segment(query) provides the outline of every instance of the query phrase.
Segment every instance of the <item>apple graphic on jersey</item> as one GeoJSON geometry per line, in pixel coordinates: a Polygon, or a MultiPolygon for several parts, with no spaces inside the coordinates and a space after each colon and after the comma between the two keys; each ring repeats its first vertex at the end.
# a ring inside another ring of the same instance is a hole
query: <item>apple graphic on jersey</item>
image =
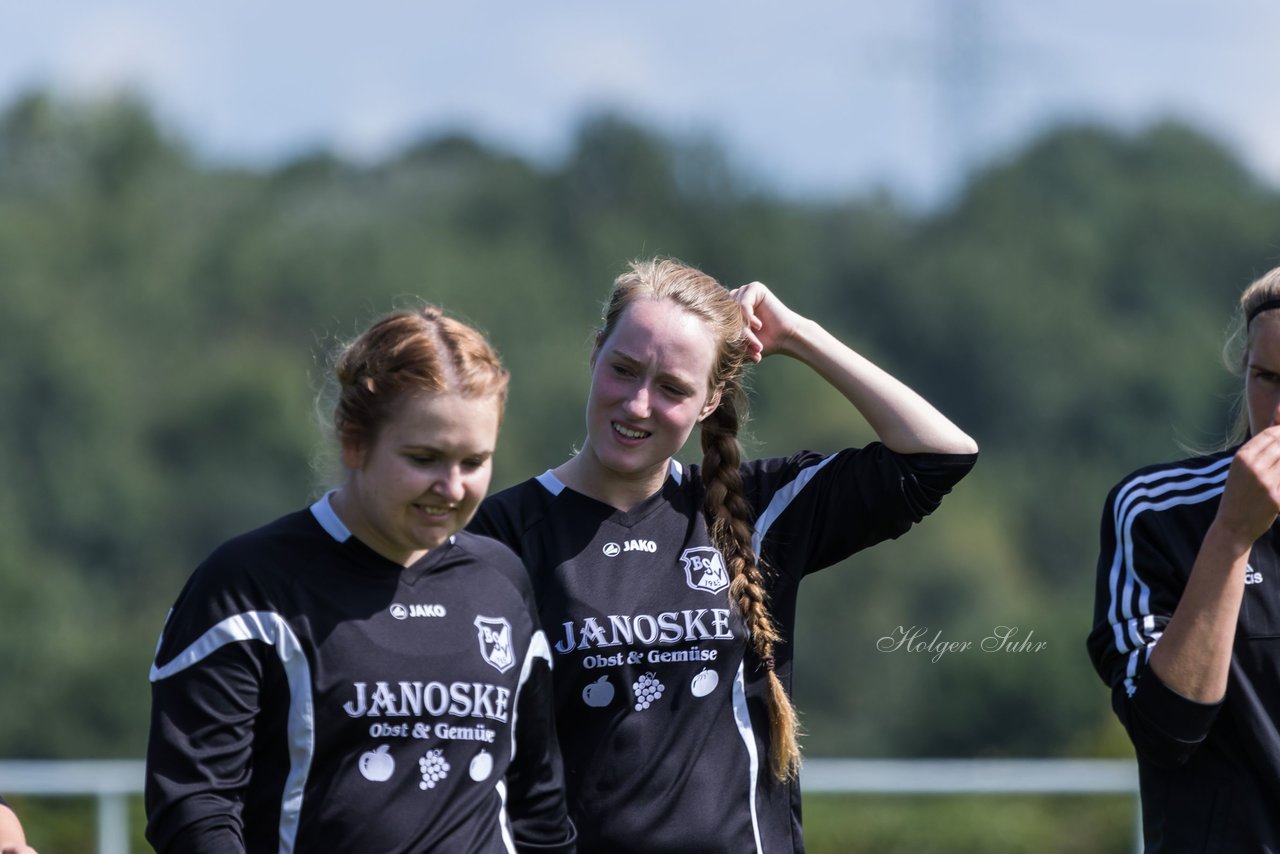
{"type": "Polygon", "coordinates": [[[359,766],[361,774],[368,780],[374,782],[384,782],[392,776],[395,766],[395,761],[389,754],[389,745],[382,745],[375,751],[367,751],[360,757],[359,766]]]}
{"type": "Polygon", "coordinates": [[[590,707],[601,708],[609,705],[615,695],[615,689],[608,680],[607,676],[601,676],[597,681],[587,684],[582,693],[583,701],[590,707]]]}
{"type": "Polygon", "coordinates": [[[487,779],[493,771],[493,762],[492,755],[482,749],[471,761],[469,767],[469,773],[472,780],[477,782],[481,782],[487,779]]]}
{"type": "Polygon", "coordinates": [[[717,673],[704,667],[693,679],[691,685],[691,693],[696,697],[705,697],[714,691],[718,684],[719,678],[717,673]]]}

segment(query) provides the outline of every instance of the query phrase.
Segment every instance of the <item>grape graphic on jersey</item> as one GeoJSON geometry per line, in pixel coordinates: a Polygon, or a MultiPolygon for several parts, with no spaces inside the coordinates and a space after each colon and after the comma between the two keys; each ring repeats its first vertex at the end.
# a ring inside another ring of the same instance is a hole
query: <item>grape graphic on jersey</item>
{"type": "Polygon", "coordinates": [[[662,696],[664,685],[657,678],[655,673],[651,672],[643,675],[633,684],[632,688],[636,699],[635,710],[640,711],[647,709],[662,696]]]}
{"type": "Polygon", "coordinates": [[[419,760],[419,764],[423,779],[419,787],[424,790],[435,787],[437,783],[443,781],[448,775],[451,765],[444,759],[442,748],[429,751],[419,760]]]}

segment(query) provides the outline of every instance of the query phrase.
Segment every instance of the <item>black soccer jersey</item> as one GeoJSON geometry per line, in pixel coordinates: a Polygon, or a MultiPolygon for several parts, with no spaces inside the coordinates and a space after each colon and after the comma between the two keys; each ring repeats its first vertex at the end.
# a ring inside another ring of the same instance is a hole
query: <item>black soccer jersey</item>
{"type": "Polygon", "coordinates": [[[219,547],[190,578],[166,621],[151,673],[153,707],[146,780],[148,838],[160,852],[453,852],[572,851],[573,831],[565,810],[562,773],[551,723],[550,657],[545,635],[539,630],[527,574],[508,548],[463,532],[407,568],[387,560],[350,535],[325,497],[306,511],[296,512],[219,547]]]}
{"type": "MultiPolygon", "coordinates": [[[[722,852],[802,852],[798,788],[778,784],[769,771],[765,673],[748,645],[743,621],[728,596],[729,580],[723,558],[710,542],[703,512],[704,488],[698,467],[673,464],[661,491],[625,513],[563,486],[550,472],[487,498],[473,522],[473,530],[499,538],[521,555],[533,578],[543,624],[554,652],[557,720],[564,754],[571,813],[578,828],[581,852],[722,852]]],[[[898,455],[877,444],[824,457],[808,452],[742,464],[745,491],[755,516],[755,547],[766,563],[771,612],[785,640],[777,649],[776,671],[789,690],[797,585],[802,577],[881,540],[899,535],[926,515],[970,468],[976,456],[898,455]]]]}
{"type": "Polygon", "coordinates": [[[1226,695],[1220,704],[1202,704],[1183,697],[1164,685],[1147,664],[1182,594],[1204,537],[1216,515],[1234,450],[1175,463],[1144,468],[1123,480],[1108,496],[1102,522],[1093,629],[1087,645],[1096,670],[1112,690],[1112,705],[1135,745],[1138,761],[1147,852],[1280,852],[1280,604],[1280,529],[1276,525],[1252,547],[1235,638],[1226,695]]]}

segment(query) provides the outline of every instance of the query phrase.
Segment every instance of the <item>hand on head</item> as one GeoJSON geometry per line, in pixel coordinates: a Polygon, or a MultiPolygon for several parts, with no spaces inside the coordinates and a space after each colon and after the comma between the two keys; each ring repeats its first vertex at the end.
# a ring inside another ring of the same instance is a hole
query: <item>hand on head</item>
{"type": "Polygon", "coordinates": [[[747,333],[749,355],[753,362],[759,362],[766,356],[779,352],[794,332],[799,316],[786,307],[778,297],[763,283],[756,281],[735,289],[730,292],[741,308],[747,333]]]}

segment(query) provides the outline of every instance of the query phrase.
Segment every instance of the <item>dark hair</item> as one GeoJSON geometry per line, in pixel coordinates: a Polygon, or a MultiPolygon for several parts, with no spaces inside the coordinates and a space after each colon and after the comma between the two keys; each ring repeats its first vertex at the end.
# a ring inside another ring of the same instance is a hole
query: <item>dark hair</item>
{"type": "Polygon", "coordinates": [[[749,362],[747,337],[741,307],[715,278],[672,259],[633,261],[630,268],[616,279],[596,341],[597,347],[607,341],[627,307],[639,299],[668,300],[703,320],[716,341],[716,357],[708,383],[708,393],[721,392],[717,408],[701,423],[702,477],[706,491],[704,507],[711,539],[726,561],[730,579],[729,595],[743,616],[760,666],[767,668],[767,702],[770,718],[770,765],[779,780],[795,779],[800,765],[798,718],[792,703],[773,667],[775,646],[782,638],[768,610],[761,562],[752,545],[754,530],[751,508],[745,498],[740,472],[741,448],[738,439],[739,427],[746,417],[747,401],[741,380],[749,362]]]}
{"type": "Polygon", "coordinates": [[[493,347],[478,330],[446,315],[439,307],[428,304],[418,309],[397,311],[382,317],[341,350],[334,367],[338,388],[333,423],[340,443],[365,448],[375,440],[379,429],[391,416],[404,395],[417,392],[454,393],[469,397],[497,397],[500,415],[505,404],[509,375],[493,347]]]}

